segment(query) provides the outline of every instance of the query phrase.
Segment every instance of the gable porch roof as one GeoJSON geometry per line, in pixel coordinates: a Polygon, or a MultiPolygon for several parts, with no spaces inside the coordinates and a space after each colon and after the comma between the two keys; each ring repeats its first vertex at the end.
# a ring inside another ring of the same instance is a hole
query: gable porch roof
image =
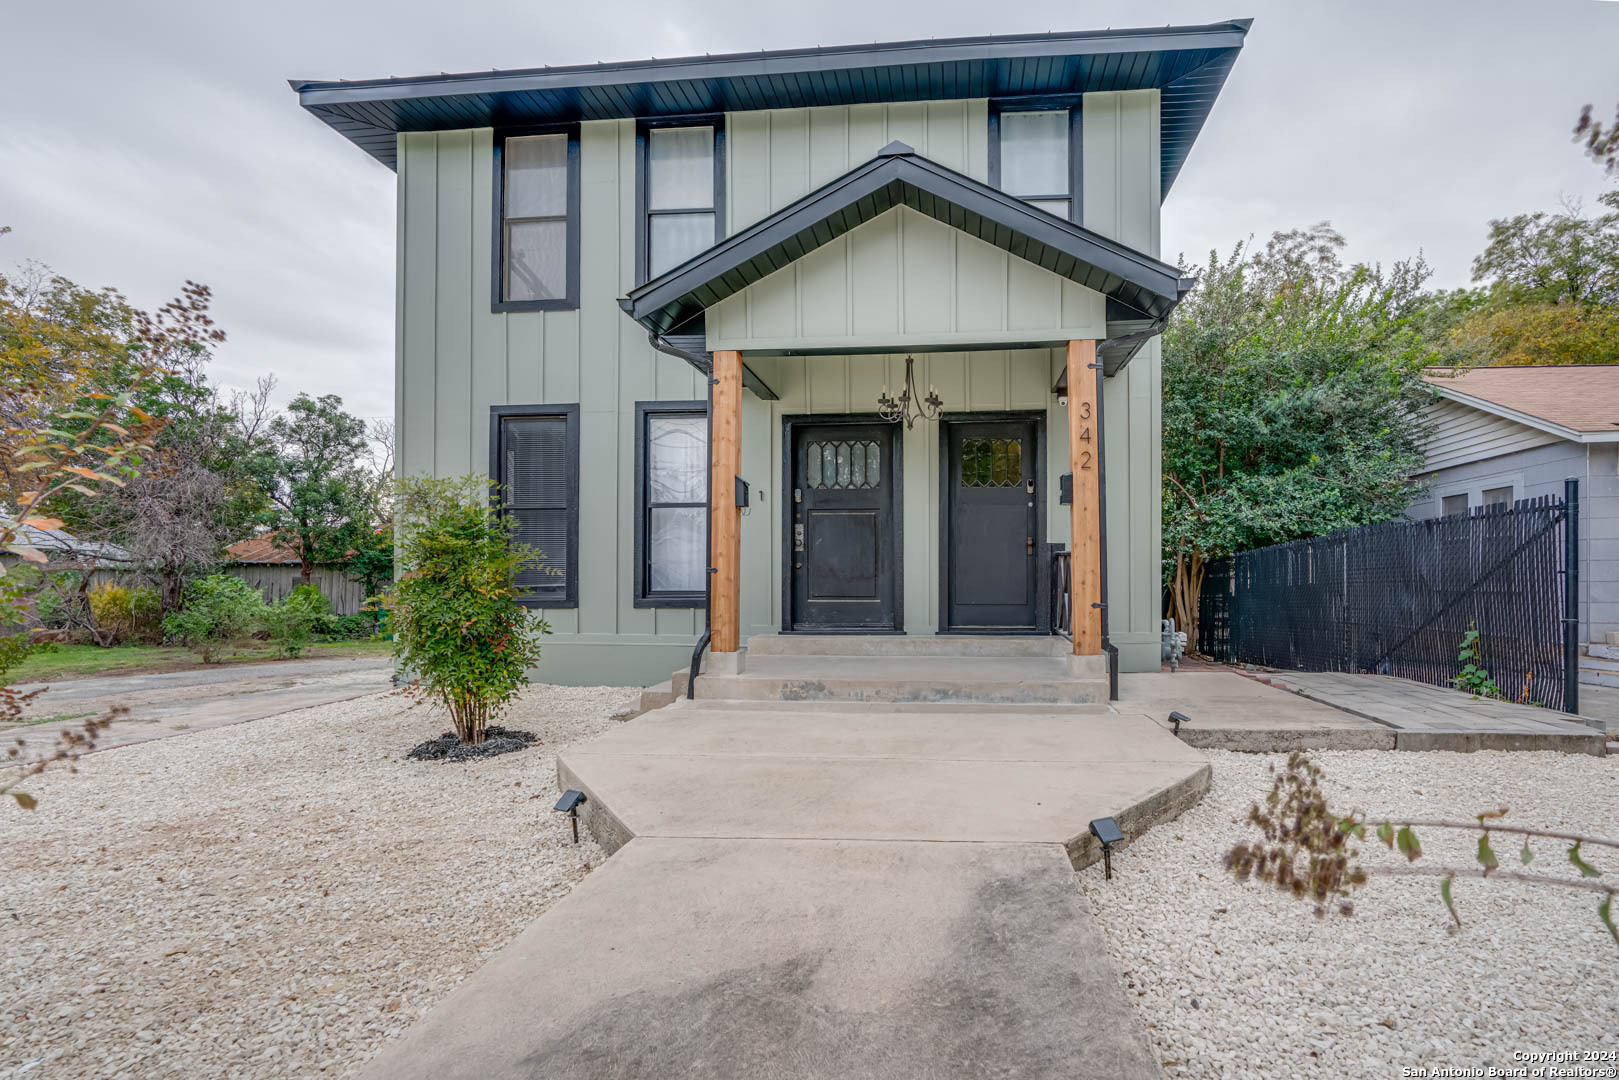
{"type": "Polygon", "coordinates": [[[629,293],[619,305],[655,336],[667,336],[722,301],[896,206],[909,207],[1107,297],[1112,319],[1160,323],[1195,282],[1170,265],[933,162],[896,141],[864,163],[629,293]]]}

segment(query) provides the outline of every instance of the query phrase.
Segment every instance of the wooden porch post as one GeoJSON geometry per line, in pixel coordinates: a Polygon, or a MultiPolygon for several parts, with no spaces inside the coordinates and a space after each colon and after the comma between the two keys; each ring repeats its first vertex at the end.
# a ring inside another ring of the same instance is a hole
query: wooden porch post
{"type": "Polygon", "coordinates": [[[1094,433],[1100,404],[1097,399],[1096,342],[1092,340],[1070,340],[1066,352],[1070,465],[1072,476],[1071,528],[1072,572],[1071,612],[1073,649],[1075,655],[1100,655],[1102,651],[1101,610],[1092,605],[1102,599],[1101,556],[1103,539],[1100,532],[1100,477],[1094,433]]]}
{"type": "Polygon", "coordinates": [[[710,647],[713,653],[736,653],[740,645],[740,510],[735,504],[735,481],[740,472],[742,361],[738,351],[717,351],[712,354],[713,393],[710,492],[710,521],[713,567],[709,620],[711,630],[710,647]]]}

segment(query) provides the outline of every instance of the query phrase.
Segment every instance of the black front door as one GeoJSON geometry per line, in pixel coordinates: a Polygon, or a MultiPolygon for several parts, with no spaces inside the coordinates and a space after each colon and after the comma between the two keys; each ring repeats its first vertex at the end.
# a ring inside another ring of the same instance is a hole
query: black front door
{"type": "Polygon", "coordinates": [[[1034,631],[1038,628],[1040,521],[1036,484],[1039,448],[1037,422],[1032,420],[952,421],[945,425],[948,454],[944,476],[946,577],[944,624],[948,630],[1034,631]]]}
{"type": "Polygon", "coordinates": [[[792,607],[788,622],[793,630],[897,630],[897,515],[900,505],[895,495],[894,426],[886,423],[793,424],[793,469],[790,529],[786,544],[790,570],[792,607]]]}

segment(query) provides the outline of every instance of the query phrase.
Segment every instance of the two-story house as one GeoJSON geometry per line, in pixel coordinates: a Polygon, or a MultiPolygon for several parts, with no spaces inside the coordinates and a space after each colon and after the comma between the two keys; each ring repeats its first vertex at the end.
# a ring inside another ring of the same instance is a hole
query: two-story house
{"type": "Polygon", "coordinates": [[[555,682],[647,684],[684,665],[705,633],[715,670],[736,669],[752,636],[797,633],[1069,635],[1081,661],[1115,648],[1123,670],[1157,670],[1160,644],[1160,361],[1156,334],[1191,282],[1160,258],[1160,210],[1244,42],[1247,20],[1199,26],[932,40],[410,78],[292,83],[306,109],[398,174],[397,464],[402,474],[490,474],[520,531],[561,573],[523,583],[553,628],[539,676],[555,682]]]}

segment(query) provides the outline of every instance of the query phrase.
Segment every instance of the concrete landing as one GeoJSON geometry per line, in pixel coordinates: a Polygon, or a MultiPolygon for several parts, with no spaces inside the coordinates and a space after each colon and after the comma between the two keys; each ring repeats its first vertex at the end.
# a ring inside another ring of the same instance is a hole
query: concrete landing
{"type": "Polygon", "coordinates": [[[1168,713],[1178,711],[1193,718],[1190,724],[1182,726],[1178,737],[1190,747],[1264,753],[1300,750],[1395,750],[1396,734],[1392,728],[1330,706],[1290,694],[1226,669],[1120,675],[1120,699],[1115,705],[1121,714],[1142,714],[1168,730],[1168,713]]]}
{"type": "Polygon", "coordinates": [[[1066,655],[990,656],[966,653],[898,656],[882,655],[754,655],[749,651],[744,672],[737,675],[700,675],[696,685],[697,700],[901,702],[1035,703],[1064,704],[1107,701],[1108,684],[1100,657],[1092,658],[1094,670],[1075,676],[1066,655]]]}
{"type": "Polygon", "coordinates": [[[369,1065],[363,1076],[376,1080],[571,1078],[578,1080],[912,1080],[1012,1076],[1034,1080],[1158,1078],[1160,1069],[1062,854],[1052,846],[814,841],[664,840],[636,840],[597,870],[369,1065]]]}
{"type": "Polygon", "coordinates": [[[558,758],[559,780],[591,797],[585,812],[592,832],[611,851],[623,837],[896,840],[1063,845],[1076,869],[1098,857],[1087,824],[1097,817],[1114,816],[1131,836],[1195,803],[1210,783],[1205,756],[1139,717],[1036,709],[994,712],[969,710],[837,711],[779,703],[759,708],[711,708],[699,700],[660,709],[558,758]]]}
{"type": "Polygon", "coordinates": [[[1279,672],[1268,676],[1296,694],[1386,726],[1395,732],[1395,749],[1425,751],[1540,750],[1603,756],[1607,750],[1605,732],[1587,725],[1580,717],[1534,706],[1481,699],[1457,691],[1401,678],[1364,674],[1279,672]]]}

